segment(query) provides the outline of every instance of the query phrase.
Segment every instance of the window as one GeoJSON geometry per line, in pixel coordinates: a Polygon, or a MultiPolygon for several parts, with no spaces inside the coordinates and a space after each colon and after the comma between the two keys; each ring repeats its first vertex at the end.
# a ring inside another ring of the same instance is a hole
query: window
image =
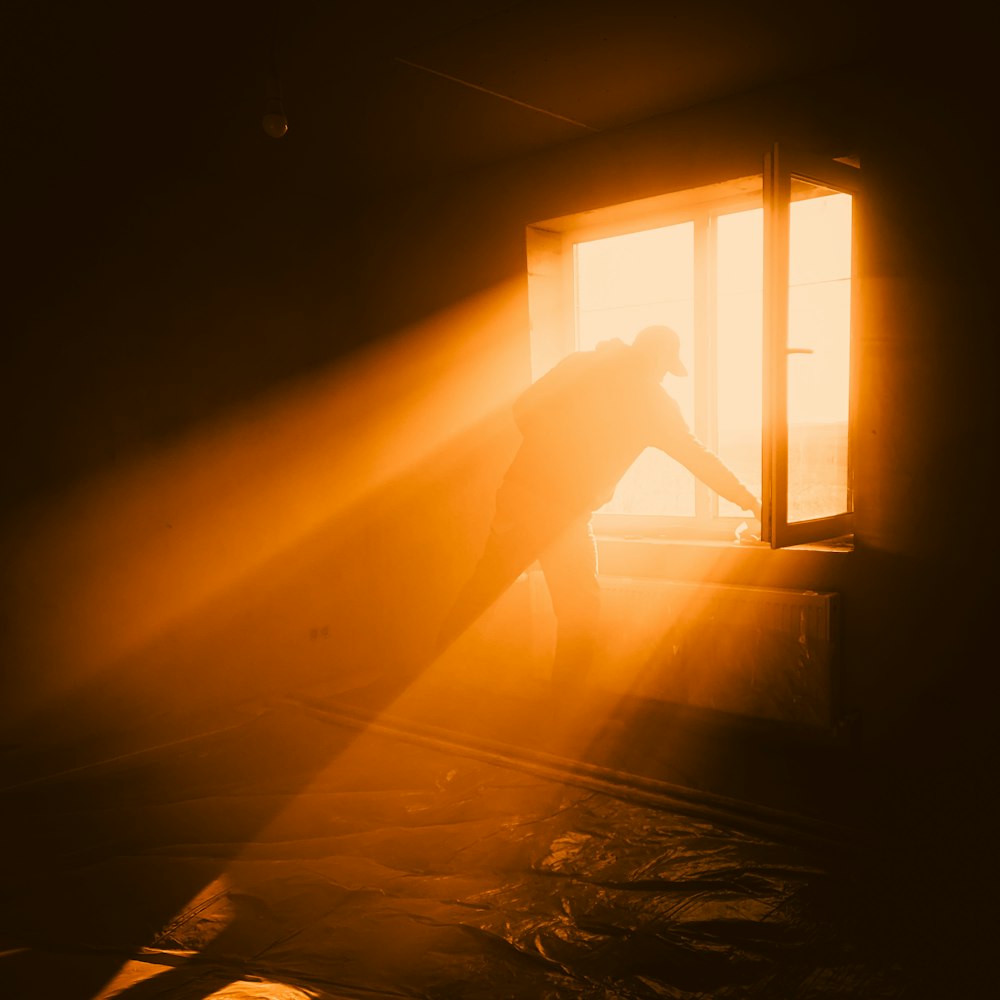
{"type": "Polygon", "coordinates": [[[852,436],[856,398],[856,353],[853,349],[858,314],[857,241],[856,219],[860,172],[853,166],[775,148],[765,160],[765,443],[764,458],[768,508],[763,536],[777,547],[846,534],[853,530],[853,459],[852,436]]]}
{"type": "MultiPolygon", "coordinates": [[[[854,223],[858,170],[845,164],[792,157],[776,148],[766,159],[764,174],[540,223],[528,228],[533,374],[537,378],[564,355],[612,337],[628,340],[645,325],[665,322],[680,333],[688,378],[667,377],[666,385],[694,431],[764,501],[763,536],[775,547],[849,534],[854,500],[851,487],[852,329],[856,296],[854,223]]],[[[728,538],[745,515],[661,452],[649,448],[622,479],[612,500],[594,517],[598,530],[619,534],[728,538]]]]}

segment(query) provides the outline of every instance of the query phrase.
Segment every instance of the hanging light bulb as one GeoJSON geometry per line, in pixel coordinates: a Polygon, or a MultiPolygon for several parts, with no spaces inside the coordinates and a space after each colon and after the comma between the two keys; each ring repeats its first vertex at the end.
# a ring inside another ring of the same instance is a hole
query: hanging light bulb
{"type": "Polygon", "coordinates": [[[282,90],[276,64],[276,52],[272,49],[267,68],[264,93],[265,99],[263,104],[261,124],[264,132],[269,136],[275,139],[281,139],[288,131],[288,122],[282,99],[282,90]]]}
{"type": "Polygon", "coordinates": [[[283,106],[279,98],[268,98],[264,103],[262,118],[262,126],[265,133],[269,136],[276,139],[283,137],[288,132],[288,123],[283,106]]]}

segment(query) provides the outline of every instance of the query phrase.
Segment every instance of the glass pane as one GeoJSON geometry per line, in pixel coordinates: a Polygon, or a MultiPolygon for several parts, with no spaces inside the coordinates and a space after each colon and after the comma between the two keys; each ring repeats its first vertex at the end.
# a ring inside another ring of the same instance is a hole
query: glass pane
{"type": "MultiPolygon", "coordinates": [[[[758,497],[762,495],[762,438],[763,244],[763,209],[721,215],[717,221],[717,259],[716,288],[718,453],[723,461],[758,497]]],[[[746,516],[736,505],[720,497],[719,513],[724,516],[746,516]]]]}
{"type": "MultiPolygon", "coordinates": [[[[667,377],[666,387],[678,402],[689,424],[693,423],[694,409],[693,389],[695,380],[693,342],[694,306],[694,223],[686,223],[579,243],[576,247],[577,310],[578,348],[588,350],[601,341],[617,337],[628,343],[641,328],[653,324],[671,325],[681,337],[682,356],[690,374],[685,378],[667,377]]],[[[644,452],[621,480],[614,497],[602,510],[607,513],[682,516],[695,515],[694,476],[661,452],[651,449],[644,452]]]]}
{"type": "Polygon", "coordinates": [[[787,384],[788,454],[788,521],[800,521],[836,515],[848,511],[848,410],[849,406],[852,196],[797,182],[790,208],[789,255],[789,302],[787,384]]]}

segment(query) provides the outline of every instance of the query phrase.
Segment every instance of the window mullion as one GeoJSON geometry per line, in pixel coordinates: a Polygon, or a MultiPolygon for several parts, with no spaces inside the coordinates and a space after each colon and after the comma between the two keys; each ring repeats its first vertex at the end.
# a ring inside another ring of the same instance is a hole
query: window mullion
{"type": "Polygon", "coordinates": [[[764,513],[762,523],[762,539],[776,548],[775,527],[787,522],[787,382],[786,378],[789,256],[788,239],[788,202],[790,197],[788,183],[780,172],[776,148],[765,159],[764,184],[765,215],[764,236],[765,278],[764,315],[763,415],[764,513]]]}
{"type": "MultiPolygon", "coordinates": [[[[694,372],[695,433],[712,451],[716,450],[718,442],[717,424],[716,369],[716,311],[715,304],[716,280],[714,263],[716,255],[716,232],[710,214],[700,213],[693,218],[694,226],[694,372]]],[[[709,520],[717,514],[717,497],[706,485],[696,480],[695,502],[696,518],[700,521],[709,520]]]]}

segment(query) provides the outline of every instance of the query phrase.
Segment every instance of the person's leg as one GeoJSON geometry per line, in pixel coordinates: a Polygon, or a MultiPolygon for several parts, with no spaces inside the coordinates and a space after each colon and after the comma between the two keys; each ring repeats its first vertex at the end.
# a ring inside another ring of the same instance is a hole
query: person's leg
{"type": "Polygon", "coordinates": [[[500,530],[494,525],[487,540],[483,553],[469,578],[458,595],[439,632],[437,646],[439,652],[444,650],[484,613],[506,590],[523,570],[524,559],[517,535],[511,531],[500,530]]]}
{"type": "Polygon", "coordinates": [[[600,595],[596,546],[589,518],[574,521],[540,556],[539,561],[548,587],[557,624],[557,639],[552,671],[553,685],[558,688],[577,686],[584,681],[594,657],[599,635],[600,595]]]}
{"type": "Polygon", "coordinates": [[[540,505],[535,493],[516,482],[505,481],[497,493],[495,510],[489,534],[482,554],[470,577],[460,592],[439,632],[437,651],[442,651],[455,640],[489,608],[537,558],[552,519],[540,505]]]}

